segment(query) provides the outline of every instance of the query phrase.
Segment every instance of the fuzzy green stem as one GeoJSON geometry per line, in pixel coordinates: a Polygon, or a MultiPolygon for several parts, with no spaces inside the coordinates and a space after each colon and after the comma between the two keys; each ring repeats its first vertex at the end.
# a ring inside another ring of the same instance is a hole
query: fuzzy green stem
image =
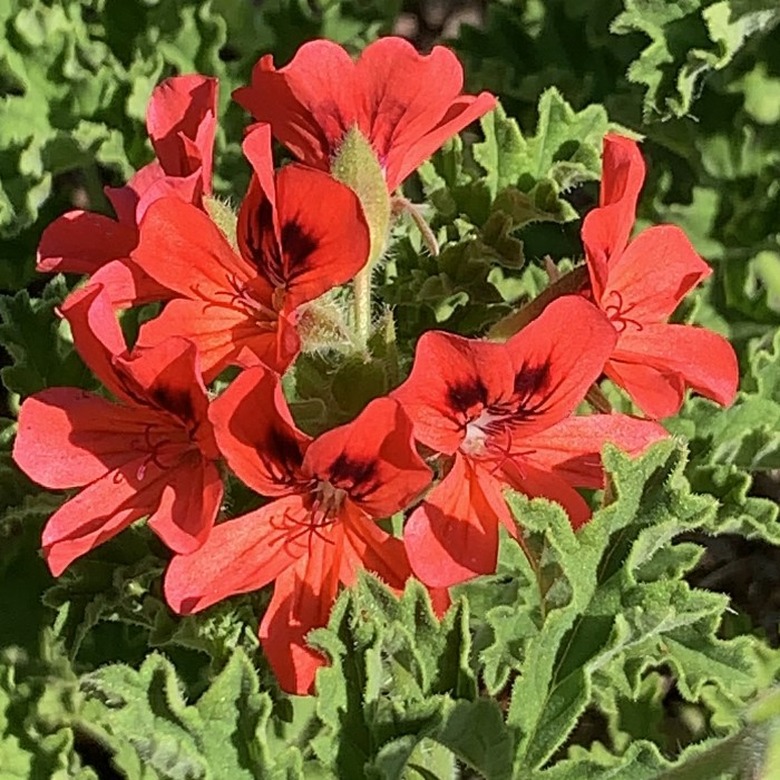
{"type": "Polygon", "coordinates": [[[368,262],[356,275],[353,282],[354,298],[354,321],[356,340],[360,349],[366,349],[371,333],[371,295],[372,291],[371,282],[372,265],[368,262]]]}

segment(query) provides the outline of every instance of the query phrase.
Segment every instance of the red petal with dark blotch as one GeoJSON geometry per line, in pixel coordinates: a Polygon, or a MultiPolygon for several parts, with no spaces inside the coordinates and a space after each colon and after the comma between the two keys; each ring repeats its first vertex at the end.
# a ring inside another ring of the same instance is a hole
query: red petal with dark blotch
{"type": "Polygon", "coordinates": [[[277,496],[300,491],[305,487],[301,470],[304,454],[310,438],[296,428],[283,394],[280,381],[277,375],[263,366],[244,370],[211,405],[210,417],[213,422],[219,447],[231,469],[249,486],[262,495],[277,496]]]}
{"type": "Polygon", "coordinates": [[[200,375],[199,357],[194,343],[181,337],[171,337],[150,348],[136,348],[128,359],[120,357],[114,360],[117,371],[123,376],[126,386],[133,388],[137,397],[145,399],[148,405],[172,415],[172,426],[178,424],[183,429],[193,430],[202,425],[209,426],[207,417],[209,402],[206,388],[200,375]]]}
{"type": "Polygon", "coordinates": [[[335,488],[344,490],[351,501],[371,516],[377,518],[388,517],[404,508],[425,489],[431,480],[432,474],[414,447],[412,423],[397,400],[385,397],[373,400],[354,421],[323,433],[309,445],[304,458],[303,473],[313,478],[328,482],[335,488]]]}
{"type": "Polygon", "coordinates": [[[505,343],[511,358],[514,374],[514,393],[505,418],[511,425],[512,447],[522,447],[524,436],[544,430],[567,417],[584,398],[588,389],[599,376],[616,343],[617,333],[602,312],[579,296],[565,296],[552,301],[540,316],[505,343]]]}
{"type": "Polygon", "coordinates": [[[467,423],[487,406],[509,398],[513,391],[515,377],[505,345],[465,338],[444,332],[428,331],[421,336],[417,344],[413,366],[408,379],[390,395],[399,400],[412,421],[416,439],[439,452],[450,454],[456,451],[464,440],[467,423]]]}
{"type": "Polygon", "coordinates": [[[297,165],[288,165],[277,174],[276,186],[278,215],[281,241],[281,256],[265,256],[264,274],[274,286],[285,289],[285,308],[291,310],[352,279],[368,260],[370,245],[369,231],[359,199],[354,192],[325,173],[297,165]]]}

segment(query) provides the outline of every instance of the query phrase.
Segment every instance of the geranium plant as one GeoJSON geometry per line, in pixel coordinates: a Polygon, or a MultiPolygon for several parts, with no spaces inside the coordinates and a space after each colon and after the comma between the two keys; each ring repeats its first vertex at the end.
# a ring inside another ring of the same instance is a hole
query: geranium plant
{"type": "MultiPolygon", "coordinates": [[[[34,275],[0,303],[9,417],[3,421],[3,570],[35,610],[8,634],[0,664],[0,770],[11,777],[244,778],[628,778],[773,777],[779,750],[776,628],[721,592],[705,569],[707,540],[729,534],[779,544],[776,506],[748,491],[754,474],[767,472],[763,491],[776,497],[780,444],[780,344],[771,287],[751,325],[733,318],[728,284],[733,260],[703,239],[696,206],[667,208],[679,183],[655,148],[675,148],[662,132],[656,137],[629,112],[588,104],[576,112],[554,86],[540,94],[535,135],[510,116],[524,94],[475,71],[472,88],[456,51],[438,43],[423,54],[407,39],[388,35],[346,46],[323,37],[304,42],[277,68],[278,51],[235,55],[241,64],[167,76],[150,88],[144,119],[153,160],[91,171],[108,186],[40,221],[34,275]]],[[[768,29],[780,14],[716,16],[726,1],[700,13],[708,22],[768,29]]],[[[50,24],[52,8],[35,3],[5,24],[27,33],[30,13],[50,24]]],[[[643,51],[628,74],[653,92],[643,51]]],[[[243,16],[214,16],[238,36],[243,16]]],[[[639,13],[629,1],[612,34],[639,13]]],[[[458,43],[468,61],[474,40],[465,32],[458,43]]],[[[215,11],[191,8],[200,25],[215,11]]]]}

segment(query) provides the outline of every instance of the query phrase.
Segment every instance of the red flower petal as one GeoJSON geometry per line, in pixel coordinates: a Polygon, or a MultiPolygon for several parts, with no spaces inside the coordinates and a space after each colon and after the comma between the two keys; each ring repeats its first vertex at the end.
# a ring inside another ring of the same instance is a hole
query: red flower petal
{"type": "MultiPolygon", "coordinates": [[[[322,172],[296,165],[288,165],[277,174],[276,191],[278,218],[281,239],[280,250],[270,251],[273,245],[269,237],[263,235],[262,217],[251,188],[239,215],[238,240],[244,257],[252,260],[273,287],[285,290],[285,309],[290,310],[321,295],[328,290],[352,279],[367,261],[369,252],[369,232],[358,197],[348,188],[322,172]]],[[[266,233],[273,229],[269,223],[266,233]]]]}
{"type": "Polygon", "coordinates": [[[109,262],[92,274],[89,285],[99,285],[103,287],[113,307],[122,309],[168,299],[172,296],[171,291],[154,280],[129,259],[122,259],[109,262]]]}
{"type": "Polygon", "coordinates": [[[667,392],[662,396],[656,396],[647,369],[652,369],[663,374],[677,374],[688,387],[722,405],[729,405],[735,397],[739,379],[737,359],[733,349],[727,340],[718,334],[699,327],[683,325],[656,324],[644,326],[640,332],[632,329],[623,332],[608,367],[609,375],[621,384],[645,413],[657,419],[677,413],[682,402],[682,392],[673,405],[667,392]],[[638,371],[631,364],[638,364],[646,369],[638,371]]]}
{"type": "Polygon", "coordinates": [[[498,528],[500,523],[511,523],[511,516],[502,495],[501,484],[487,471],[458,453],[450,473],[431,492],[421,506],[412,513],[404,528],[404,542],[414,574],[429,587],[447,587],[469,580],[475,576],[494,572],[498,553],[498,528]]]}
{"type": "Polygon", "coordinates": [[[511,358],[514,371],[514,396],[512,402],[512,437],[515,444],[522,447],[523,437],[547,428],[567,417],[583,399],[589,387],[599,376],[616,343],[617,333],[602,312],[579,296],[565,296],[552,301],[539,317],[505,343],[511,358]]]}
{"type": "Polygon", "coordinates": [[[589,213],[583,222],[582,237],[585,247],[592,287],[596,298],[600,299],[607,282],[608,266],[613,258],[617,257],[625,247],[634,225],[637,201],[645,176],[645,166],[638,145],[633,140],[614,134],[607,134],[604,139],[602,159],[602,177],[600,197],[600,206],[589,213]]]}
{"type": "Polygon", "coordinates": [[[193,552],[203,545],[214,525],[223,498],[223,484],[218,470],[214,464],[203,459],[201,455],[193,450],[182,460],[181,464],[167,472],[167,481],[162,491],[160,503],[155,512],[149,517],[148,524],[169,548],[177,553],[186,555],[193,552]]]}
{"type": "Polygon", "coordinates": [[[340,515],[340,520],[343,524],[344,546],[343,556],[341,560],[340,579],[347,586],[353,585],[360,570],[366,569],[380,576],[390,587],[400,590],[411,575],[411,569],[403,541],[390,535],[355,505],[347,501],[340,515]]]}
{"type": "Polygon", "coordinates": [[[675,310],[685,295],[711,273],[711,269],[699,256],[681,229],[671,225],[660,225],[649,228],[632,241],[624,252],[612,262],[601,302],[602,307],[611,318],[624,318],[629,325],[632,321],[642,323],[665,321],[675,310]]]}
{"type": "Polygon", "coordinates": [[[391,394],[403,405],[413,423],[415,436],[420,442],[442,453],[453,454],[465,438],[465,426],[470,416],[487,405],[504,399],[512,392],[513,384],[512,368],[504,345],[465,338],[442,332],[428,331],[422,335],[417,344],[414,362],[409,378],[391,394]]]}
{"type": "Polygon", "coordinates": [[[338,567],[333,560],[334,550],[323,542],[313,545],[313,554],[305,561],[301,561],[293,568],[280,574],[274,585],[274,593],[260,625],[259,634],[264,652],[272,667],[282,690],[292,694],[304,695],[312,692],[317,669],[326,664],[326,658],[305,644],[305,637],[312,629],[325,626],[338,590],[338,567]]]}
{"type": "Polygon", "coordinates": [[[523,459],[535,467],[554,472],[575,487],[603,488],[604,477],[600,454],[605,444],[610,442],[631,455],[637,455],[646,449],[650,444],[668,437],[668,432],[661,426],[655,423],[620,414],[608,414],[567,418],[549,429],[524,438],[522,443],[527,452],[523,459]]]}
{"type": "Polygon", "coordinates": [[[385,397],[373,400],[353,422],[323,433],[309,445],[304,458],[303,473],[330,483],[333,487],[345,490],[350,499],[361,509],[376,518],[388,517],[402,509],[421,493],[430,482],[432,474],[414,448],[412,423],[397,400],[385,397]]]}
{"type": "Polygon", "coordinates": [[[125,356],[127,352],[123,335],[108,296],[102,288],[97,286],[90,286],[76,291],[68,297],[61,307],[61,313],[70,325],[76,349],[86,364],[105,386],[118,398],[132,404],[134,400],[125,387],[123,380],[117,373],[114,366],[114,359],[118,356],[125,356]]]}
{"type": "MultiPolygon", "coordinates": [[[[174,198],[165,198],[155,202],[149,207],[141,224],[139,244],[130,257],[141,269],[163,286],[185,297],[230,304],[230,290],[236,293],[230,281],[245,282],[255,276],[252,267],[239,257],[211,219],[196,207],[174,198]]],[[[271,297],[270,288],[266,294],[269,304],[271,297]]]]}
{"type": "Polygon", "coordinates": [[[297,492],[302,481],[301,469],[304,453],[310,439],[296,428],[283,395],[280,381],[274,373],[263,367],[246,369],[235,379],[224,393],[212,403],[210,412],[220,449],[232,470],[250,487],[262,495],[279,496],[297,492]]]}
{"type": "Polygon", "coordinates": [[[117,372],[123,376],[125,386],[133,388],[135,395],[154,407],[171,414],[181,422],[183,427],[194,427],[206,423],[209,403],[206,388],[200,376],[198,354],[194,344],[182,338],[173,337],[151,348],[137,348],[129,358],[119,357],[114,360],[117,372]]]}
{"type": "MultiPolygon", "coordinates": [[[[592,513],[586,501],[565,479],[555,473],[536,468],[526,461],[519,465],[513,463],[503,470],[503,474],[508,484],[516,490],[529,496],[547,498],[560,504],[565,510],[573,527],[577,529],[590,520],[592,513]]],[[[518,522],[522,523],[522,518],[517,518],[518,522]]]]}
{"type": "Polygon", "coordinates": [[[121,469],[111,471],[92,483],[56,511],[45,526],[42,539],[43,551],[52,574],[58,577],[71,562],[114,536],[140,518],[152,512],[159,501],[164,479],[156,468],[152,468],[143,482],[125,475],[135,473],[144,463],[144,455],[139,455],[136,461],[128,463],[121,469]]]}
{"type": "Polygon", "coordinates": [[[341,46],[326,40],[315,40],[302,45],[291,62],[286,66],[277,70],[270,55],[263,57],[253,69],[250,86],[235,90],[232,97],[257,119],[270,124],[276,137],[300,160],[311,166],[328,170],[331,153],[337,149],[347,130],[357,122],[357,112],[354,88],[354,62],[341,46]]]}
{"type": "Polygon", "coordinates": [[[71,211],[56,219],[43,230],[37,253],[37,270],[43,272],[63,272],[83,274],[93,273],[110,261],[127,257],[136,244],[137,232],[134,226],[128,226],[101,214],[82,211],[71,211]]]}
{"type": "Polygon", "coordinates": [[[197,75],[185,75],[167,79],[157,86],[151,96],[147,111],[147,126],[149,135],[160,163],[169,176],[184,177],[202,167],[202,178],[208,189],[211,181],[214,137],[216,126],[216,115],[218,83],[216,79],[197,75]],[[193,156],[188,140],[194,143],[198,156],[193,156]]]}
{"type": "Polygon", "coordinates": [[[198,349],[204,380],[210,383],[227,365],[241,365],[246,366],[264,364],[280,372],[284,371],[297,354],[299,342],[293,326],[282,316],[274,326],[260,327],[255,319],[238,309],[205,301],[176,299],[169,302],[159,316],[145,323],[141,328],[136,347],[145,348],[158,344],[171,336],[181,336],[195,343],[198,349]]]}
{"type": "Polygon", "coordinates": [[[455,54],[444,47],[435,46],[429,55],[420,55],[409,42],[400,37],[384,37],[365,47],[355,66],[359,128],[370,141],[386,173],[388,189],[392,191],[411,173],[449,138],[495,106],[495,98],[484,92],[477,98],[459,99],[463,83],[463,70],[455,54]]]}
{"type": "Polygon", "coordinates": [[[36,482],[50,489],[62,489],[86,485],[128,462],[139,457],[139,453],[132,448],[132,441],[136,438],[143,439],[144,429],[155,421],[154,413],[115,404],[102,397],[74,388],[51,388],[24,399],[19,415],[18,432],[14,445],[13,457],[18,466],[36,482]]]}
{"type": "Polygon", "coordinates": [[[295,495],[282,498],[239,518],[215,525],[203,546],[188,555],[178,555],[173,558],[166,572],[164,586],[166,601],[178,614],[189,614],[199,611],[230,596],[259,589],[275,579],[294,564],[307,550],[306,545],[290,544],[290,526],[295,527],[295,521],[303,522],[308,513],[301,496],[295,495]]]}

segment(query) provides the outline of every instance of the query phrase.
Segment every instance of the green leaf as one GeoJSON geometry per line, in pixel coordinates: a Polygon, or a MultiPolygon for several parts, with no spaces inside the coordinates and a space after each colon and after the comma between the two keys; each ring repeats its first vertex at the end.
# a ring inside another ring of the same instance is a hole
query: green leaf
{"type": "Polygon", "coordinates": [[[0,369],[0,377],[8,391],[25,396],[48,387],[59,386],[93,386],[94,381],[65,335],[66,330],[55,314],[56,307],[61,304],[68,292],[63,277],[57,276],[46,285],[40,298],[31,298],[25,289],[12,296],[0,296],[0,343],[12,358],[13,364],[0,369]]]}
{"type": "Polygon", "coordinates": [[[147,770],[153,770],[159,778],[218,780],[264,777],[301,777],[302,761],[299,749],[293,746],[270,754],[266,736],[273,705],[268,694],[260,692],[257,673],[244,653],[238,650],[194,705],[186,702],[173,666],[161,655],[150,655],[138,671],[122,665],[106,666],[81,678],[80,688],[89,704],[92,721],[114,753],[113,764],[129,778],[146,777],[147,770]]]}
{"type": "Polygon", "coordinates": [[[714,500],[693,495],[683,476],[685,453],[671,441],[654,446],[643,458],[633,461],[608,447],[603,458],[616,501],[595,514],[593,520],[575,536],[563,512],[547,502],[511,497],[511,504],[525,537],[523,543],[536,563],[527,574],[537,582],[537,605],[525,605],[540,622],[539,633],[526,643],[521,676],[514,685],[508,723],[519,730],[520,738],[515,769],[540,767],[563,742],[593,696],[636,696],[647,667],[666,665],[672,670],[678,688],[684,699],[695,702],[706,683],[713,682],[743,700],[755,690],[755,652],[749,639],[720,640],[715,633],[728,602],[723,596],[693,589],[677,577],[699,557],[689,544],[675,550],[673,537],[709,522],[717,510],[714,500]]]}
{"type": "Polygon", "coordinates": [[[599,179],[602,136],[613,126],[602,106],[592,105],[576,113],[555,88],[550,88],[543,93],[539,101],[537,127],[534,135],[524,139],[515,119],[508,118],[500,106],[481,120],[486,141],[474,145],[474,158],[487,171],[487,181],[493,196],[510,186],[516,186],[538,202],[538,190],[546,185],[552,188],[551,202],[558,206],[554,210],[560,213],[560,222],[577,218],[577,213],[567,202],[560,200],[559,195],[584,182],[599,179]]]}
{"type": "Polygon", "coordinates": [[[651,42],[630,66],[627,75],[629,80],[647,88],[642,110],[646,121],[684,116],[701,90],[701,80],[711,73],[725,68],[743,47],[750,35],[771,29],[780,19],[780,9],[773,7],[739,9],[729,0],[712,3],[701,0],[685,0],[669,4],[661,0],[625,0],[625,10],[612,22],[611,31],[620,35],[638,31],[649,37],[651,42]]]}

